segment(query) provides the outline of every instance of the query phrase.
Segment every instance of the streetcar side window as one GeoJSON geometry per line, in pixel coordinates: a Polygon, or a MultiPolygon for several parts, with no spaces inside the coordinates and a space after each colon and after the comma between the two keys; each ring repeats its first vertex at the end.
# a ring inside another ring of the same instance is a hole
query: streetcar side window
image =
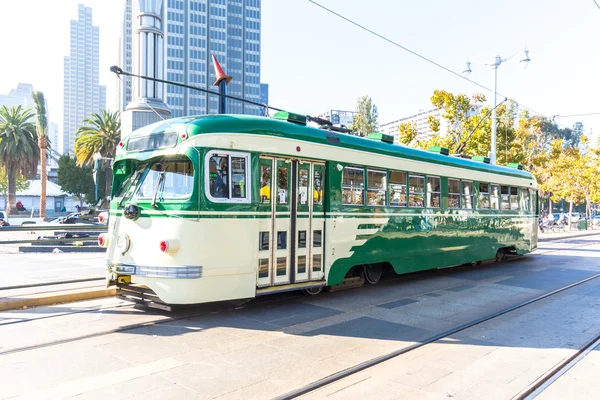
{"type": "Polygon", "coordinates": [[[490,199],[491,201],[490,206],[491,204],[491,209],[495,209],[496,210],[500,209],[499,204],[499,199],[500,201],[499,194],[500,196],[499,190],[499,186],[497,185],[493,185],[492,183],[491,188],[491,194],[490,199]]]}
{"type": "Polygon", "coordinates": [[[501,186],[501,209],[504,210],[510,210],[510,187],[505,186],[501,186]]]}
{"type": "Polygon", "coordinates": [[[409,175],[409,207],[424,207],[424,175],[409,175]]]}
{"type": "Polygon", "coordinates": [[[387,184],[387,173],[384,171],[380,171],[368,169],[367,172],[367,183],[368,187],[367,194],[367,201],[369,206],[385,206],[386,204],[387,190],[386,192],[387,184]]]}
{"type": "Polygon", "coordinates": [[[343,204],[350,205],[364,205],[364,169],[356,167],[345,167],[343,171],[342,182],[342,196],[343,204]]]}
{"type": "Polygon", "coordinates": [[[490,184],[488,183],[484,183],[480,182],[479,185],[479,209],[490,209],[490,184]]]}
{"type": "Polygon", "coordinates": [[[208,152],[205,162],[207,166],[206,170],[205,187],[206,195],[212,202],[250,202],[250,192],[248,189],[250,186],[250,162],[248,154],[240,153],[218,152],[208,152]]]}
{"type": "Polygon", "coordinates": [[[435,177],[427,176],[427,207],[434,208],[439,208],[441,204],[441,192],[440,177],[435,177]]]}
{"type": "Polygon", "coordinates": [[[473,209],[473,182],[469,181],[462,181],[462,208],[465,209],[473,209]]]}
{"type": "Polygon", "coordinates": [[[522,202],[521,209],[528,212],[531,210],[530,203],[530,194],[529,189],[528,189],[524,188],[526,189],[522,189],[522,202]]]}
{"type": "Polygon", "coordinates": [[[518,196],[518,188],[516,187],[510,187],[510,209],[513,210],[517,210],[519,209],[518,196]]]}
{"type": "Polygon", "coordinates": [[[394,171],[390,171],[389,180],[389,202],[390,206],[395,207],[407,207],[407,176],[406,172],[394,171]]]}
{"type": "Polygon", "coordinates": [[[449,208],[456,208],[454,209],[460,208],[460,182],[458,179],[454,179],[448,178],[448,204],[449,208]]]}

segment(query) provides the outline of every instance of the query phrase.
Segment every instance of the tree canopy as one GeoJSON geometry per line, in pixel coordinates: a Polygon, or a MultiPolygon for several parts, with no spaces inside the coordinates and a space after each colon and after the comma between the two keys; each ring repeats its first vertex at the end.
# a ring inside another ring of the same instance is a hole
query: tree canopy
{"type": "Polygon", "coordinates": [[[356,113],[353,120],[352,131],[359,136],[366,136],[371,133],[376,132],[378,128],[378,116],[377,107],[368,95],[361,96],[357,102],[356,113]]]}
{"type": "MultiPolygon", "coordinates": [[[[577,121],[572,128],[558,126],[554,121],[542,116],[531,116],[528,111],[519,109],[518,104],[510,100],[501,103],[497,108],[497,164],[504,165],[511,163],[519,163],[536,177],[542,195],[551,197],[554,201],[565,200],[579,205],[584,199],[588,203],[600,201],[600,191],[595,177],[600,168],[600,148],[589,148],[587,139],[584,135],[584,125],[577,121]]],[[[455,94],[441,90],[435,90],[431,98],[431,104],[441,112],[441,118],[430,115],[428,121],[429,130],[434,133],[430,139],[420,138],[417,126],[413,121],[399,125],[399,140],[401,144],[418,148],[427,149],[432,146],[440,146],[448,148],[451,154],[458,152],[469,156],[486,155],[491,151],[491,108],[484,106],[485,96],[478,94],[470,96],[463,94],[455,94]]]]}

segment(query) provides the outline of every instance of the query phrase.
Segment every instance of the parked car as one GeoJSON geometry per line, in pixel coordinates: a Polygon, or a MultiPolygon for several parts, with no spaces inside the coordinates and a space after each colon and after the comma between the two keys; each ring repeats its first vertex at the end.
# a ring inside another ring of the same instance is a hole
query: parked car
{"type": "Polygon", "coordinates": [[[45,223],[44,218],[23,216],[24,215],[11,215],[10,218],[5,211],[0,211],[0,218],[8,222],[12,226],[22,226],[36,224],[41,223],[45,223]]]}

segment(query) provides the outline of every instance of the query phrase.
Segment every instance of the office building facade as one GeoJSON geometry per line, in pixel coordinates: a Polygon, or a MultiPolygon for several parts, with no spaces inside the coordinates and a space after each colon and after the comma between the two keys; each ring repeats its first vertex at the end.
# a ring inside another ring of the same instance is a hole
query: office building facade
{"type": "MultiPolygon", "coordinates": [[[[260,102],[260,37],[261,7],[260,0],[166,0],[163,4],[162,11],[165,40],[164,53],[166,80],[173,81],[217,92],[217,88],[212,85],[216,81],[211,56],[215,55],[225,72],[234,78],[227,87],[227,94],[256,102],[260,102]]],[[[218,113],[218,97],[198,91],[167,84],[166,89],[166,102],[170,109],[173,117],[214,113],[218,113]]],[[[261,107],[228,99],[226,112],[230,113],[262,115],[261,107]]],[[[131,43],[131,23],[127,16],[127,3],[132,0],[126,0],[121,52],[131,43]]],[[[124,89],[120,110],[124,110],[131,98],[124,89]]],[[[131,18],[136,19],[139,7],[134,0],[131,18]]],[[[122,57],[122,65],[131,65],[131,61],[126,53],[122,57]]]]}
{"type": "Polygon", "coordinates": [[[327,112],[321,113],[318,117],[329,120],[333,125],[338,126],[344,126],[351,130],[356,112],[352,111],[336,110],[328,110],[327,112]]]}
{"type": "Polygon", "coordinates": [[[79,3],[78,8],[78,19],[70,21],[70,55],[64,57],[64,107],[61,154],[73,154],[76,134],[78,128],[83,125],[83,120],[91,117],[91,114],[106,108],[106,87],[99,85],[99,28],[92,25],[92,9],[79,3]]]}

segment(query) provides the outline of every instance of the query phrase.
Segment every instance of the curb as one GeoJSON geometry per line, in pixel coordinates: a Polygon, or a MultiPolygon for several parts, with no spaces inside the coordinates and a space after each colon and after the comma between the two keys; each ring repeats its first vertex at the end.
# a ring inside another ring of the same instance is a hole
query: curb
{"type": "Polygon", "coordinates": [[[538,238],[538,241],[541,242],[550,241],[554,241],[563,239],[567,239],[584,237],[589,236],[600,235],[600,230],[595,230],[597,231],[590,232],[580,233],[572,235],[555,237],[550,237],[538,238]]]}
{"type": "Polygon", "coordinates": [[[4,311],[18,309],[56,304],[57,303],[63,303],[72,302],[95,299],[107,297],[111,297],[116,295],[116,288],[101,288],[92,290],[84,289],[78,289],[67,292],[65,291],[54,294],[45,294],[41,295],[35,294],[29,295],[32,297],[26,297],[27,295],[20,297],[0,299],[0,311],[4,311]]]}

